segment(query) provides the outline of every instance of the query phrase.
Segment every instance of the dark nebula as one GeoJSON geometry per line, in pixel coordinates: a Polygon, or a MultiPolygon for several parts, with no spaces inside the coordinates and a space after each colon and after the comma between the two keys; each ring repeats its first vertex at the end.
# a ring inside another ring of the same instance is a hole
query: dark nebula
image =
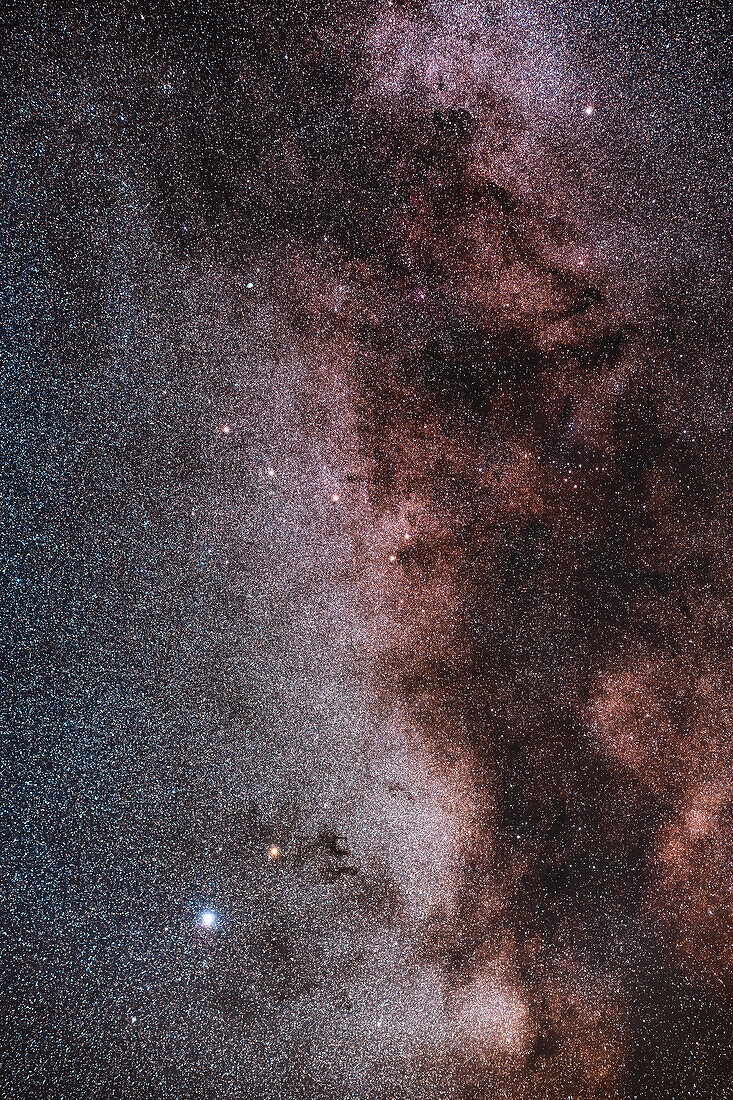
{"type": "Polygon", "coordinates": [[[730,32],[722,5],[691,3],[299,0],[282,3],[100,2],[88,6],[19,3],[7,17],[2,52],[4,600],[3,1096],[108,1100],[676,1100],[733,1098],[733,610],[730,279],[730,32]]]}

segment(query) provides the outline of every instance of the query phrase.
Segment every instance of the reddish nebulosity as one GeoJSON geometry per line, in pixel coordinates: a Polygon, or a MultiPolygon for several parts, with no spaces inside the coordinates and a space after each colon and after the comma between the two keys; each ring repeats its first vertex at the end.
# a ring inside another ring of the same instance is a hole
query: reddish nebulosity
{"type": "Polygon", "coordinates": [[[603,748],[623,765],[632,769],[644,783],[658,791],[665,791],[685,783],[690,770],[695,767],[699,756],[710,749],[706,728],[699,734],[692,725],[698,709],[696,676],[694,669],[684,666],[669,652],[663,653],[636,644],[615,666],[602,674],[595,689],[590,706],[591,728],[596,731],[603,748]]]}
{"type": "MultiPolygon", "coordinates": [[[[673,947],[697,976],[728,986],[732,975],[731,934],[733,930],[733,775],[731,771],[731,738],[733,730],[731,703],[731,666],[697,643],[704,633],[701,626],[676,618],[676,636],[665,652],[637,645],[599,677],[590,705],[591,726],[604,749],[658,797],[665,816],[653,840],[650,865],[651,885],[643,905],[668,934],[673,947]]],[[[710,625],[723,625],[712,603],[706,607],[710,625]]]]}
{"type": "Polygon", "coordinates": [[[654,874],[648,902],[656,920],[666,931],[674,948],[690,973],[695,976],[702,974],[709,982],[727,989],[733,985],[733,777],[730,773],[691,787],[671,822],[661,831],[656,844],[654,874]]]}
{"type": "MultiPolygon", "coordinates": [[[[704,483],[704,462],[688,455],[669,413],[669,346],[643,301],[633,303],[564,220],[550,180],[528,199],[505,164],[521,128],[500,97],[450,96],[465,58],[454,41],[398,123],[393,106],[404,97],[403,72],[382,70],[375,95],[361,107],[383,124],[381,149],[396,195],[366,257],[354,258],[334,240],[314,256],[291,255],[285,271],[273,274],[301,356],[313,372],[304,399],[308,421],[326,440],[323,457],[339,490],[339,522],[351,549],[356,597],[375,638],[368,659],[353,659],[372,690],[375,715],[401,712],[416,756],[439,775],[463,774],[451,811],[463,830],[450,899],[427,915],[424,954],[446,979],[454,1019],[479,1020],[485,1000],[493,1022],[507,1015],[502,1058],[493,1050],[490,1077],[480,1051],[451,1057],[464,1097],[480,1096],[490,1078],[496,1097],[612,1097],[623,1079],[627,1037],[621,978],[616,992],[600,946],[595,966],[583,967],[576,949],[590,905],[631,919],[652,920],[684,965],[701,969],[706,979],[729,982],[731,895],[728,671],[720,652],[726,617],[715,598],[719,524],[701,519],[694,483],[704,483]],[[700,561],[710,561],[707,590],[700,561]]],[[[397,21],[374,33],[377,53],[421,60],[426,50],[418,30],[397,21]]]]}
{"type": "Polygon", "coordinates": [[[617,998],[596,985],[590,976],[571,968],[569,974],[548,976],[544,1005],[545,1014],[534,1050],[537,1067],[537,1084],[547,1096],[604,1097],[613,1095],[624,1069],[626,1036],[623,1010],[617,998]]]}
{"type": "MultiPolygon", "coordinates": [[[[405,374],[410,364],[380,356],[377,386],[365,388],[360,354],[347,361],[346,402],[358,406],[358,415],[341,410],[340,423],[350,422],[358,440],[349,465],[365,498],[348,522],[360,559],[359,585],[366,607],[386,617],[389,643],[378,671],[379,693],[401,697],[425,751],[466,760],[487,807],[492,805],[498,770],[487,741],[486,716],[477,718],[477,699],[501,712],[507,710],[505,675],[490,654],[479,659],[468,635],[478,594],[483,614],[500,623],[506,598],[505,559],[507,541],[541,522],[564,539],[593,528],[598,509],[586,474],[569,477],[541,457],[544,436],[561,415],[564,398],[575,400],[580,410],[573,432],[590,448],[604,445],[613,406],[632,368],[614,365],[603,381],[591,377],[583,393],[582,368],[565,354],[556,361],[545,349],[533,352],[542,363],[534,406],[510,374],[481,399],[482,433],[478,438],[462,411],[436,407],[436,394],[405,374]],[[504,423],[520,426],[507,433],[504,423]]],[[[592,979],[576,983],[563,973],[541,978],[541,1000],[517,973],[518,1003],[506,1006],[505,1076],[495,1050],[489,1067],[467,1059],[461,1070],[460,1096],[500,1079],[506,1097],[525,1096],[531,1087],[546,1096],[611,1097],[624,1065],[622,1015],[615,1001],[591,993],[592,979]],[[519,1070],[523,1085],[513,1085],[519,1070]]],[[[494,856],[496,821],[492,811],[464,859],[462,903],[448,914],[438,914],[427,945],[449,944],[442,966],[471,974],[482,969],[482,951],[494,958],[507,948],[489,945],[511,925],[511,896],[526,890],[544,856],[528,849],[499,870],[494,856]]],[[[465,983],[455,992],[456,1005],[472,1018],[478,1011],[465,983]]],[[[530,309],[545,311],[559,306],[548,290],[530,309]]],[[[467,289],[461,309],[476,301],[476,291],[467,289]]],[[[485,302],[480,307],[480,325],[490,325],[485,302]]]]}

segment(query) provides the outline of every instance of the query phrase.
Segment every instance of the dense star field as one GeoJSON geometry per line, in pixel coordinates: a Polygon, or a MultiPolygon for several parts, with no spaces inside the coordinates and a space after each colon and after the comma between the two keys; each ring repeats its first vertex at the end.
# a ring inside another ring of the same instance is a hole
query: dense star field
{"type": "Polygon", "coordinates": [[[18,3],[6,22],[2,57],[4,586],[3,972],[2,1097],[131,1100],[722,1100],[733,1095],[733,695],[730,34],[723,5],[670,1],[327,0],[109,3],[18,3]]]}

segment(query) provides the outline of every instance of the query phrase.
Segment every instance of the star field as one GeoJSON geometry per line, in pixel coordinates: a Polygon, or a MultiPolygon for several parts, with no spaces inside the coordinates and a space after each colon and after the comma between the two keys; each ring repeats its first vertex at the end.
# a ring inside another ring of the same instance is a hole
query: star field
{"type": "Polygon", "coordinates": [[[718,5],[365,0],[16,5],[2,50],[3,311],[4,671],[2,1096],[110,1100],[721,1100],[733,1095],[733,663],[731,647],[730,58],[725,9],[718,5]]]}

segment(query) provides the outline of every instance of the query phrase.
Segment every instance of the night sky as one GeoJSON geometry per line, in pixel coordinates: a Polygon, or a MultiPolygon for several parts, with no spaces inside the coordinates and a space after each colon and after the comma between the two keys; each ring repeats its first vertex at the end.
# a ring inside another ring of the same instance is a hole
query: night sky
{"type": "Polygon", "coordinates": [[[3,21],[0,174],[2,185],[3,752],[1,921],[3,1100],[727,1100],[733,1091],[733,371],[731,364],[731,38],[724,5],[693,0],[515,0],[325,0],[63,4],[18,2],[3,21]]]}

